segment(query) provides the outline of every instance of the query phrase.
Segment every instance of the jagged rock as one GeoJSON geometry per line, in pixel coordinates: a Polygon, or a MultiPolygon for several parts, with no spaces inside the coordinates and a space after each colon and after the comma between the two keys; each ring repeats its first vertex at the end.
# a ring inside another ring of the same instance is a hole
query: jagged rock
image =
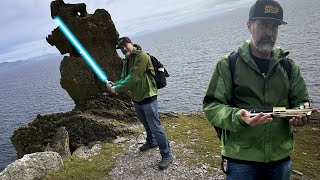
{"type": "MultiPolygon", "coordinates": [[[[18,158],[31,153],[44,151],[49,143],[52,145],[54,135],[59,127],[64,126],[69,135],[70,152],[72,152],[83,145],[87,145],[92,142],[97,141],[114,140],[117,136],[135,132],[121,122],[132,122],[137,120],[128,94],[122,94],[115,96],[109,96],[105,95],[105,84],[101,82],[84,60],[60,30],[56,27],[46,39],[48,43],[57,48],[61,54],[68,54],[71,56],[65,56],[60,65],[61,79],[60,83],[74,101],[76,105],[72,111],[64,113],[60,113],[42,116],[38,115],[36,119],[26,127],[22,127],[16,130],[11,138],[11,140],[17,152],[18,158]]],[[[103,9],[98,9],[93,14],[89,14],[86,10],[86,5],[82,3],[78,4],[67,4],[60,0],[53,0],[51,3],[51,17],[59,16],[86,49],[100,67],[108,76],[108,80],[115,81],[120,77],[122,65],[122,60],[118,55],[115,48],[119,36],[109,13],[103,9]]],[[[69,154],[64,152],[61,156],[66,156],[69,154]]],[[[67,141],[61,143],[66,146],[67,141]]]]}
{"type": "Polygon", "coordinates": [[[102,148],[100,143],[97,144],[96,144],[90,149],[86,146],[82,146],[75,150],[72,155],[73,156],[85,159],[87,159],[92,156],[96,155],[100,153],[101,149],[102,148]]]}
{"type": "Polygon", "coordinates": [[[87,154],[89,150],[87,146],[82,146],[78,148],[72,153],[72,156],[80,158],[87,159],[89,156],[87,154]]]}
{"type": "Polygon", "coordinates": [[[292,170],[292,173],[295,174],[300,175],[298,176],[303,176],[303,173],[296,170],[292,170]]]}
{"type": "Polygon", "coordinates": [[[90,114],[86,114],[79,112],[72,111],[67,113],[61,113],[46,115],[43,116],[39,115],[37,117],[33,122],[28,124],[28,126],[19,128],[20,129],[15,130],[11,140],[17,152],[18,159],[20,158],[25,154],[44,151],[46,148],[48,143],[52,143],[52,139],[56,133],[56,129],[62,126],[68,131],[70,144],[70,148],[71,152],[72,152],[81,146],[90,144],[91,142],[98,141],[113,140],[119,135],[129,134],[136,133],[130,129],[124,124],[113,119],[109,119],[104,117],[96,116],[90,114]]]}
{"type": "Polygon", "coordinates": [[[315,131],[319,131],[320,129],[318,128],[310,128],[315,131]]]}
{"type": "Polygon", "coordinates": [[[116,144],[124,142],[127,140],[126,138],[117,136],[117,139],[116,139],[112,142],[116,144]]]}
{"type": "Polygon", "coordinates": [[[46,151],[51,151],[59,153],[59,155],[63,158],[65,158],[71,155],[69,145],[69,137],[68,133],[65,128],[66,127],[61,127],[59,128],[58,128],[56,133],[53,138],[51,143],[48,143],[48,145],[46,151]]]}
{"type": "MultiPolygon", "coordinates": [[[[135,115],[133,111],[128,94],[113,97],[104,95],[105,84],[100,81],[72,45],[57,27],[46,39],[48,43],[57,48],[61,54],[65,54],[69,53],[70,56],[65,56],[60,65],[61,79],[60,84],[68,92],[70,96],[75,102],[76,106],[73,111],[65,113],[61,113],[43,116],[38,115],[36,119],[26,127],[19,128],[11,138],[11,140],[16,149],[19,158],[26,154],[45,150],[49,142],[51,146],[57,147],[48,147],[48,149],[56,149],[63,157],[68,156],[67,144],[71,144],[70,145],[71,152],[83,145],[86,145],[94,141],[101,141],[114,139],[118,135],[126,133],[133,133],[116,120],[128,121],[135,120],[135,115]],[[55,144],[53,138],[56,131],[61,125],[65,127],[69,134],[70,143],[67,140],[55,144]],[[61,148],[62,143],[66,149],[61,148]]],[[[105,72],[109,75],[109,80],[113,81],[120,77],[122,62],[115,49],[119,35],[111,19],[110,15],[106,10],[100,9],[96,10],[94,14],[87,13],[85,4],[67,4],[60,0],[51,1],[51,17],[59,16],[78,39],[101,68],[105,72]]]]}
{"type": "MultiPolygon", "coordinates": [[[[75,4],[66,4],[61,0],[56,0],[51,2],[51,17],[59,16],[83,46],[101,68],[108,76],[109,80],[114,81],[120,77],[122,66],[122,62],[115,49],[119,35],[109,13],[103,9],[98,9],[92,14],[87,13],[85,3],[75,4]]],[[[69,94],[74,101],[76,105],[80,105],[85,104],[88,99],[91,99],[99,95],[105,91],[105,84],[101,82],[94,74],[90,67],[86,63],[84,59],[82,59],[77,51],[57,27],[46,39],[49,44],[56,47],[60,52],[62,54],[70,53],[70,56],[65,56],[61,63],[60,69],[61,75],[61,79],[60,84],[69,94]]],[[[119,95],[124,97],[128,101],[129,97],[126,95],[119,95]]]]}
{"type": "Polygon", "coordinates": [[[54,152],[40,152],[38,153],[29,154],[25,155],[22,159],[17,160],[6,167],[0,174],[0,179],[3,180],[28,180],[41,179],[46,176],[49,172],[56,170],[58,170],[63,164],[61,156],[58,153],[54,152]]]}
{"type": "Polygon", "coordinates": [[[174,118],[178,118],[179,117],[178,113],[173,112],[170,112],[166,113],[159,113],[160,118],[168,118],[169,117],[174,118]]]}

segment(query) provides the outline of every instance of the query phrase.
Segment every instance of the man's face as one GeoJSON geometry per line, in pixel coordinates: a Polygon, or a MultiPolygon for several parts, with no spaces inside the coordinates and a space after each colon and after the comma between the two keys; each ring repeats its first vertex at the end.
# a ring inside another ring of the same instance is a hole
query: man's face
{"type": "Polygon", "coordinates": [[[278,21],[261,19],[255,19],[257,20],[252,20],[247,23],[249,31],[250,31],[252,44],[258,51],[262,53],[267,54],[271,53],[272,50],[275,44],[277,38],[279,22],[278,21]]]}
{"type": "Polygon", "coordinates": [[[131,53],[134,47],[132,43],[124,43],[124,44],[120,46],[120,48],[122,52],[125,56],[129,56],[131,53]]]}

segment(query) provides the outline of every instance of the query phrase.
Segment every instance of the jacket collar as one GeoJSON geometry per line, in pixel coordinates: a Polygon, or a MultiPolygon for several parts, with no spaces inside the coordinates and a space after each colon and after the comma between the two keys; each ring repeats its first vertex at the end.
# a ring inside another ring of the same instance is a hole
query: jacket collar
{"type": "MultiPolygon", "coordinates": [[[[260,71],[253,59],[251,58],[250,51],[250,46],[249,46],[251,41],[250,40],[246,40],[240,47],[238,50],[238,52],[240,56],[247,64],[258,72],[260,72],[260,71]]],[[[279,48],[281,47],[274,46],[272,52],[272,58],[271,58],[267,74],[271,73],[270,72],[273,68],[282,58],[284,53],[283,53],[282,49],[279,48]]]]}

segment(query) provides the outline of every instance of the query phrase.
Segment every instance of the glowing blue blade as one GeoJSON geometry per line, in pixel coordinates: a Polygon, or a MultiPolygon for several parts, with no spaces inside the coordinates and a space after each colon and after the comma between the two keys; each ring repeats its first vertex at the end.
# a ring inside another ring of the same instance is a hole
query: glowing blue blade
{"type": "Polygon", "coordinates": [[[80,55],[84,58],[87,63],[92,69],[100,79],[100,80],[104,82],[108,82],[107,77],[106,75],[96,63],[95,61],[85,49],[82,45],[72,33],[69,29],[64,23],[57,15],[54,19],[54,20],[58,25],[58,26],[60,29],[71,43],[78,51],[80,55]]]}

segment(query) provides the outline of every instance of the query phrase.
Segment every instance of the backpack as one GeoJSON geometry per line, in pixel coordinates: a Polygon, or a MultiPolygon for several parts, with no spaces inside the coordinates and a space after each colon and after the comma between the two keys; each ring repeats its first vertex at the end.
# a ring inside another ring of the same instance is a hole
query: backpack
{"type": "MultiPolygon", "coordinates": [[[[233,85],[234,74],[236,63],[237,60],[239,56],[239,53],[237,52],[232,52],[228,57],[229,64],[229,68],[231,75],[232,83],[233,85]]],[[[286,56],[290,53],[288,52],[287,52],[280,56],[281,60],[280,59],[280,64],[285,70],[287,74],[288,79],[290,80],[291,76],[291,72],[292,68],[291,64],[288,62],[288,58],[286,56]]],[[[214,126],[214,128],[216,131],[218,137],[221,141],[222,131],[225,129],[219,128],[221,127],[214,126]]],[[[226,129],[225,131],[227,131],[226,129]]]]}
{"type": "Polygon", "coordinates": [[[164,67],[162,63],[161,62],[157,60],[157,58],[147,53],[149,55],[154,68],[155,74],[156,75],[152,74],[151,70],[149,68],[146,72],[146,74],[153,78],[154,78],[155,81],[158,89],[160,89],[166,86],[167,83],[166,78],[170,76],[167,71],[164,67]]]}

